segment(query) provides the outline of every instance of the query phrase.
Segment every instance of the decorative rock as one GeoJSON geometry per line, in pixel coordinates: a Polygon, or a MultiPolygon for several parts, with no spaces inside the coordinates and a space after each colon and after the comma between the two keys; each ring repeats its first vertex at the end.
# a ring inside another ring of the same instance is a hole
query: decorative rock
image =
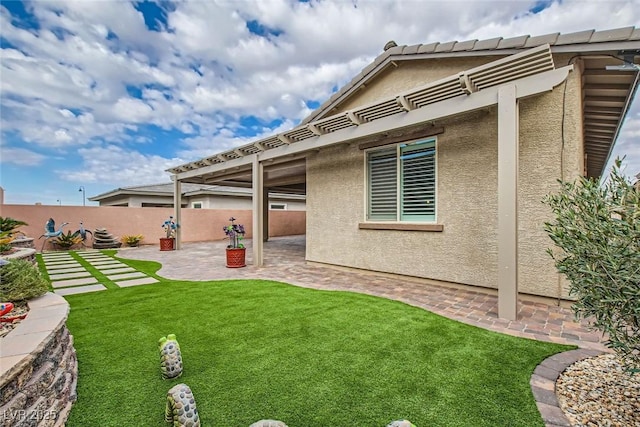
{"type": "Polygon", "coordinates": [[[576,427],[597,426],[640,426],[640,374],[632,374],[626,371],[623,363],[615,354],[606,354],[581,360],[566,368],[556,382],[556,394],[561,408],[572,425],[576,427]]]}
{"type": "Polygon", "coordinates": [[[93,238],[93,248],[98,249],[119,248],[122,244],[119,240],[119,238],[112,235],[104,228],[96,228],[92,234],[93,238]]]}
{"type": "Polygon", "coordinates": [[[276,420],[260,420],[250,425],[249,427],[286,427],[288,426],[284,423],[280,421],[276,420]]]}
{"type": "Polygon", "coordinates": [[[387,425],[387,427],[416,427],[414,424],[407,420],[396,420],[398,421],[394,421],[387,425]]]}
{"type": "Polygon", "coordinates": [[[185,384],[181,383],[173,387],[168,391],[165,415],[165,422],[172,423],[173,427],[200,427],[201,425],[194,397],[190,388],[185,384]]]}
{"type": "Polygon", "coordinates": [[[162,377],[164,379],[178,378],[182,375],[183,367],[180,348],[176,338],[175,334],[170,334],[166,337],[160,338],[158,342],[159,348],[161,365],[160,365],[162,377]]]}

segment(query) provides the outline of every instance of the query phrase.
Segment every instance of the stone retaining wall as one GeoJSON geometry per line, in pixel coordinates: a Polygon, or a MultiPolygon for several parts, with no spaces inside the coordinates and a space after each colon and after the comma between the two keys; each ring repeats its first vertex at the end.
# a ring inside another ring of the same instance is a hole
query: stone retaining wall
{"type": "Polygon", "coordinates": [[[10,242],[11,246],[15,248],[30,248],[34,249],[35,247],[33,238],[24,237],[20,237],[10,242]]]}
{"type": "Polygon", "coordinates": [[[77,363],[73,340],[65,324],[70,305],[60,296],[52,293],[48,293],[29,302],[30,311],[27,317],[12,331],[0,341],[0,427],[53,426],[63,426],[67,419],[72,405],[76,399],[77,363]]]}
{"type": "Polygon", "coordinates": [[[36,250],[31,248],[18,247],[16,252],[6,255],[0,256],[0,259],[4,259],[10,261],[16,259],[24,259],[29,261],[33,264],[36,264],[36,256],[35,258],[36,250]]]}

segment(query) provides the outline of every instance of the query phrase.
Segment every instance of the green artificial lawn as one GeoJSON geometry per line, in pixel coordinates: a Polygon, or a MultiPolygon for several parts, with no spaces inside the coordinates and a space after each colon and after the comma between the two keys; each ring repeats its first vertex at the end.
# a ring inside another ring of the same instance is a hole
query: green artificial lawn
{"type": "MultiPolygon", "coordinates": [[[[167,392],[174,384],[185,383],[192,389],[203,426],[246,427],[259,419],[280,419],[290,427],[383,426],[396,419],[408,419],[418,426],[543,426],[528,382],[533,370],[544,358],[572,347],[517,338],[462,324],[402,303],[355,293],[311,290],[271,281],[249,280],[195,282],[163,280],[157,284],[67,296],[71,309],[67,323],[74,340],[79,365],[78,400],[73,406],[67,426],[167,426],[163,419],[167,392]],[[157,339],[175,333],[182,350],[184,374],[176,380],[161,380],[157,339]]],[[[151,275],[160,267],[155,262],[121,260],[151,275]]]]}

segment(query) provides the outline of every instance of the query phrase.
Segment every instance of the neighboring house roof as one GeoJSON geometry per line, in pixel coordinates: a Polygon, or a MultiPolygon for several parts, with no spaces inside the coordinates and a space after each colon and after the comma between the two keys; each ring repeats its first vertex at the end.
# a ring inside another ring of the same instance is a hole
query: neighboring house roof
{"type": "MultiPolygon", "coordinates": [[[[141,196],[172,196],[174,191],[174,183],[163,183],[161,184],[143,185],[118,188],[89,198],[87,199],[91,201],[99,201],[118,196],[130,196],[134,195],[141,196]]],[[[186,183],[181,183],[181,189],[182,197],[188,197],[200,195],[214,195],[244,197],[251,197],[253,191],[249,188],[205,185],[186,183]]],[[[283,195],[271,193],[272,197],[294,198],[297,200],[303,200],[305,196],[295,195],[283,195]]]]}
{"type": "Polygon", "coordinates": [[[631,61],[640,49],[640,31],[633,26],[605,31],[591,30],[568,34],[557,33],[533,37],[527,35],[505,39],[499,38],[396,47],[394,42],[387,43],[386,50],[350,82],[333,95],[295,128],[242,146],[166,170],[171,173],[180,175],[182,180],[201,175],[201,171],[213,170],[211,166],[234,161],[250,155],[323,136],[344,129],[422,107],[425,103],[419,104],[408,102],[408,98],[428,98],[429,103],[442,100],[441,91],[450,99],[474,91],[468,84],[469,77],[483,67],[482,74],[495,73],[500,76],[490,84],[502,84],[529,74],[538,73],[554,68],[552,53],[574,54],[584,60],[583,101],[583,127],[588,176],[599,176],[604,169],[638,84],[637,73],[605,70],[607,66],[624,64],[623,59],[616,57],[623,51],[631,52],[631,61]],[[461,57],[484,57],[507,57],[458,74],[437,82],[433,82],[352,110],[329,116],[333,110],[388,67],[395,66],[401,61],[461,57]]]}

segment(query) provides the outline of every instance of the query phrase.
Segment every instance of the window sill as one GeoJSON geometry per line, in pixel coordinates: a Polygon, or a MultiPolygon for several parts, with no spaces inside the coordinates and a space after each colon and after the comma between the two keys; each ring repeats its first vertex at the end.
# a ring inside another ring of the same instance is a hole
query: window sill
{"type": "Polygon", "coordinates": [[[412,231],[443,232],[443,224],[427,224],[405,223],[363,222],[358,225],[359,229],[378,230],[389,230],[412,231]]]}

